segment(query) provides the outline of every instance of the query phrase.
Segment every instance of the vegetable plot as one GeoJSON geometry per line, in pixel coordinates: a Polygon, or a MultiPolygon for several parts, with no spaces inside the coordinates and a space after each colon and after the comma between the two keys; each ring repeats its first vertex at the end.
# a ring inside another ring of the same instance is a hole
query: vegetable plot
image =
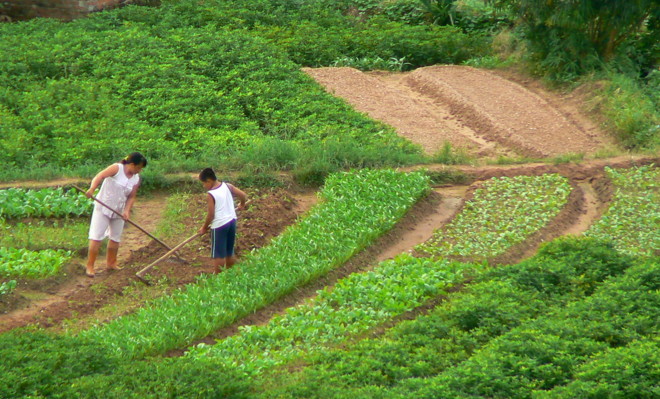
{"type": "Polygon", "coordinates": [[[606,168],[606,172],[617,188],[611,206],[602,218],[587,231],[585,235],[603,239],[612,240],[617,249],[627,254],[651,255],[660,251],[660,169],[653,166],[645,166],[640,168],[622,169],[606,168]]]}
{"type": "Polygon", "coordinates": [[[547,174],[540,176],[523,176],[495,178],[491,179],[475,192],[474,198],[466,203],[462,212],[444,228],[436,232],[430,241],[416,248],[421,251],[436,256],[449,256],[470,257],[474,259],[484,259],[502,254],[513,245],[523,242],[529,236],[546,225],[551,220],[556,217],[567,202],[571,187],[567,179],[557,174],[547,174]]]}
{"type": "Polygon", "coordinates": [[[446,289],[464,280],[464,272],[475,266],[441,260],[419,259],[405,254],[379,264],[378,268],[370,272],[352,275],[339,281],[336,286],[327,288],[319,292],[318,296],[306,304],[288,309],[284,315],[274,317],[268,325],[242,327],[241,333],[228,338],[212,346],[201,345],[189,353],[193,356],[210,356],[228,366],[251,374],[282,363],[306,352],[319,351],[330,345],[342,342],[352,335],[357,335],[398,315],[421,305],[429,298],[446,293],[446,289]]]}
{"type": "Polygon", "coordinates": [[[236,266],[218,275],[202,276],[197,283],[153,302],[131,315],[87,331],[83,335],[106,343],[125,356],[136,358],[181,347],[274,301],[301,285],[315,279],[342,264],[394,225],[413,204],[429,190],[428,177],[418,172],[405,174],[389,170],[366,170],[330,175],[321,194],[322,202],[310,211],[308,216],[273,240],[270,245],[248,255],[236,266]]]}
{"type": "MultiPolygon", "coordinates": [[[[624,275],[608,279],[592,296],[573,302],[538,319],[522,325],[494,340],[463,363],[440,374],[436,377],[417,381],[402,387],[394,397],[403,398],[472,397],[486,397],[509,398],[536,397],[571,383],[579,370],[583,370],[590,363],[601,360],[613,349],[643,342],[652,342],[658,331],[657,311],[660,307],[658,276],[660,272],[660,262],[640,263],[629,268],[624,275]]],[[[618,392],[629,390],[630,395],[605,393],[594,386],[586,387],[587,395],[563,395],[563,397],[657,397],[649,392],[657,392],[657,370],[655,378],[638,378],[644,380],[644,385],[638,387],[627,385],[633,381],[625,382],[623,387],[610,387],[618,392]]],[[[629,364],[614,364],[607,364],[622,373],[628,373],[629,364]]],[[[658,351],[658,343],[656,338],[654,352],[658,351]]]]}
{"type": "MultiPolygon", "coordinates": [[[[387,390],[396,386],[402,397],[419,397],[417,390],[434,385],[426,382],[441,373],[449,373],[464,362],[479,356],[480,351],[515,329],[558,312],[573,303],[580,302],[601,289],[614,278],[619,278],[634,264],[631,258],[615,251],[610,244],[591,239],[569,237],[556,240],[543,246],[537,255],[519,264],[494,269],[476,276],[472,283],[460,291],[450,294],[448,299],[429,313],[413,320],[403,321],[381,335],[349,344],[305,358],[307,367],[292,375],[290,367],[276,370],[275,374],[281,373],[286,382],[277,390],[267,383],[268,391],[263,397],[345,398],[388,397],[387,390]]],[[[593,330],[609,331],[607,325],[593,325],[593,330]]],[[[508,356],[501,353],[500,363],[507,363],[508,356]]],[[[525,347],[529,341],[520,341],[516,347],[525,347]]],[[[526,395],[501,395],[500,397],[521,397],[526,395]]],[[[455,397],[440,393],[437,397],[455,397]]]]}
{"type": "Polygon", "coordinates": [[[31,251],[25,249],[5,248],[0,246],[0,277],[7,277],[42,278],[54,275],[60,270],[61,266],[69,260],[71,255],[70,251],[53,250],[31,251]]]}
{"type": "Polygon", "coordinates": [[[8,218],[45,217],[86,216],[91,214],[93,208],[92,204],[87,197],[81,193],[71,190],[65,190],[62,188],[46,188],[38,190],[34,190],[15,188],[0,190],[0,217],[8,218]]]}
{"type": "Polygon", "coordinates": [[[31,220],[27,223],[19,222],[4,222],[0,218],[0,247],[15,248],[22,248],[27,250],[36,251],[46,249],[60,249],[72,251],[76,251],[86,247],[88,243],[88,239],[89,221],[78,218],[74,219],[64,218],[66,219],[52,220],[41,219],[39,220],[31,220]]]}

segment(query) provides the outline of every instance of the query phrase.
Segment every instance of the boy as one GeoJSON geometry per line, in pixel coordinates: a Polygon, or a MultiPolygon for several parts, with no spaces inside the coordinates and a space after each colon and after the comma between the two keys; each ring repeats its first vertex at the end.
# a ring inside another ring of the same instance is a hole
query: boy
{"type": "Polygon", "coordinates": [[[246,193],[228,183],[218,181],[214,171],[210,168],[206,168],[199,174],[199,178],[204,188],[208,191],[207,202],[207,215],[203,225],[198,232],[204,234],[211,229],[211,255],[215,269],[215,273],[218,273],[225,268],[230,268],[235,264],[234,247],[236,232],[236,224],[237,218],[235,210],[244,208],[247,198],[246,193]],[[234,196],[238,197],[240,201],[238,208],[234,208],[234,196]]]}

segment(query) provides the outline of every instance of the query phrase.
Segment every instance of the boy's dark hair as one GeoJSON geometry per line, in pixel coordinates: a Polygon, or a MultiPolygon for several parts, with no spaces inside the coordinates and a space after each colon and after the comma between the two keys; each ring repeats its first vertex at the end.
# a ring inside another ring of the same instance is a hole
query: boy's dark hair
{"type": "Polygon", "coordinates": [[[138,152],[132,152],[125,158],[120,162],[123,164],[130,164],[141,165],[144,167],[148,166],[147,165],[147,160],[145,156],[138,152]]]}
{"type": "Polygon", "coordinates": [[[203,181],[213,180],[213,181],[217,180],[216,174],[215,173],[212,168],[206,168],[200,172],[199,176],[199,180],[205,182],[203,181]]]}

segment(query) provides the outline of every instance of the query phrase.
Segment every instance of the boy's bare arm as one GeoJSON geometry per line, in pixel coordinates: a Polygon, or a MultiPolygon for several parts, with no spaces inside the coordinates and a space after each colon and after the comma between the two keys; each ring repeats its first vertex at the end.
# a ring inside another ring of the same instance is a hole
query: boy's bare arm
{"type": "Polygon", "coordinates": [[[230,184],[228,184],[228,186],[233,196],[237,197],[238,198],[240,202],[238,208],[238,209],[242,209],[244,208],[247,201],[247,194],[241,190],[234,186],[230,184]]]}

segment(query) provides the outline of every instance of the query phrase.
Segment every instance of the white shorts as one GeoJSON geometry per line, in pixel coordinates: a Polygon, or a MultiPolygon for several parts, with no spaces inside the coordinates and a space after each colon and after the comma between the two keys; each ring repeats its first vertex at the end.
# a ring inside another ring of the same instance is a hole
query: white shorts
{"type": "Polygon", "coordinates": [[[125,222],[122,218],[111,218],[95,210],[92,215],[90,226],[89,235],[89,240],[102,241],[104,238],[109,237],[111,241],[120,242],[125,222]]]}

